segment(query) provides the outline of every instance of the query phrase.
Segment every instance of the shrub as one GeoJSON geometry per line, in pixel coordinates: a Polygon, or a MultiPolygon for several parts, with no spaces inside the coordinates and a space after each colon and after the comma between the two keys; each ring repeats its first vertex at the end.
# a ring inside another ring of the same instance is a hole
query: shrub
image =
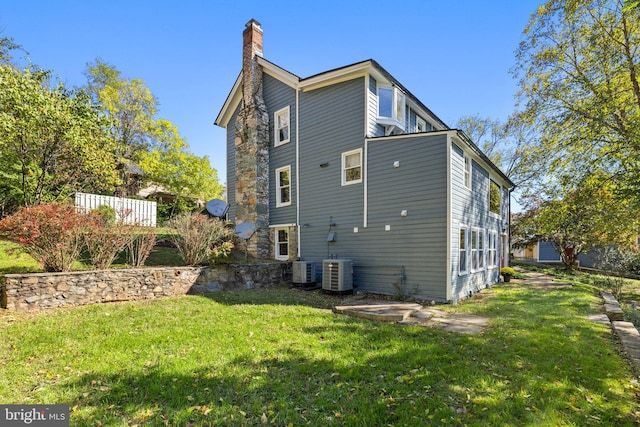
{"type": "Polygon", "coordinates": [[[92,222],[89,215],[78,213],[74,206],[68,204],[50,203],[21,209],[14,214],[0,221],[0,232],[5,233],[8,239],[21,245],[22,249],[40,263],[46,271],[69,271],[73,262],[78,258],[84,244],[83,232],[92,222]]]}
{"type": "Polygon", "coordinates": [[[117,257],[131,242],[135,237],[129,230],[130,227],[126,226],[112,224],[108,227],[103,223],[104,217],[100,214],[92,213],[94,224],[84,232],[84,244],[89,256],[89,261],[91,265],[98,269],[105,269],[109,267],[117,257]]]}
{"type": "Polygon", "coordinates": [[[116,219],[116,212],[114,208],[110,206],[106,205],[101,205],[91,211],[91,214],[95,215],[95,216],[103,226],[111,226],[115,225],[116,219]]]}
{"type": "Polygon", "coordinates": [[[155,245],[157,232],[155,228],[136,226],[129,226],[127,231],[129,238],[126,247],[128,264],[136,268],[142,267],[155,245]]]}
{"type": "Polygon", "coordinates": [[[226,241],[214,246],[209,256],[209,262],[211,265],[221,263],[229,263],[232,259],[232,252],[235,246],[232,241],[226,241]]]}
{"type": "Polygon", "coordinates": [[[615,246],[609,246],[599,251],[599,254],[596,261],[596,267],[603,271],[606,276],[603,284],[605,288],[608,288],[615,298],[620,299],[624,285],[624,280],[623,275],[628,274],[628,267],[630,263],[630,257],[627,252],[615,246]]]}
{"type": "Polygon", "coordinates": [[[233,229],[227,227],[223,221],[217,218],[211,218],[201,214],[191,213],[187,213],[179,216],[170,221],[170,225],[177,230],[177,235],[172,237],[171,240],[178,250],[182,258],[187,265],[197,265],[206,261],[213,247],[232,240],[233,234],[233,229]]]}

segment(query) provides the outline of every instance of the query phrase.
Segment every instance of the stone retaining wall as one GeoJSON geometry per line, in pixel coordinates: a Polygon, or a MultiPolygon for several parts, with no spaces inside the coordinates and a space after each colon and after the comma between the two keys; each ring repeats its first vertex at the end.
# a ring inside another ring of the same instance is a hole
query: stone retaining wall
{"type": "Polygon", "coordinates": [[[36,311],[50,308],[82,305],[107,302],[147,299],[188,294],[275,286],[290,279],[290,263],[240,264],[221,265],[213,267],[163,267],[132,269],[118,269],[83,271],[59,273],[11,274],[4,276],[4,285],[1,290],[0,307],[20,311],[36,311]]]}

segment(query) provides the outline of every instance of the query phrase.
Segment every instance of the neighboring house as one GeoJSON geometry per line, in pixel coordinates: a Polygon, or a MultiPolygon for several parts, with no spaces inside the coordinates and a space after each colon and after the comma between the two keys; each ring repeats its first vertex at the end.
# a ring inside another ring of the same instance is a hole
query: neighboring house
{"type": "MultiPolygon", "coordinates": [[[[552,243],[544,241],[540,241],[532,246],[532,251],[536,256],[535,260],[540,263],[560,263],[562,262],[560,254],[553,245],[552,243]]],[[[580,267],[587,268],[596,268],[598,261],[598,250],[591,250],[591,251],[580,253],[577,258],[578,264],[580,267]]]]}
{"type": "Polygon", "coordinates": [[[381,294],[398,295],[442,302],[454,302],[499,281],[499,268],[508,262],[509,194],[514,185],[479,149],[462,131],[451,129],[373,59],[301,78],[262,58],[262,30],[256,20],[250,20],[243,34],[243,68],[215,122],[227,130],[227,185],[230,220],[236,223],[249,221],[256,224],[258,231],[249,242],[249,252],[253,257],[281,260],[302,260],[316,262],[319,268],[324,258],[352,259],[354,268],[353,284],[356,289],[381,294]]]}

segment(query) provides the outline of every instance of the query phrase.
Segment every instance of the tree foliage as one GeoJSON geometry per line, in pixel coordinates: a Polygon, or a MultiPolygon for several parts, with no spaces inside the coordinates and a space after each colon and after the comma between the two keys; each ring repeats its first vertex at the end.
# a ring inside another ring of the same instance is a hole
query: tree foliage
{"type": "Polygon", "coordinates": [[[81,91],[69,91],[62,84],[50,88],[50,72],[31,67],[21,71],[9,65],[0,64],[0,178],[0,197],[3,211],[13,211],[19,206],[32,206],[47,201],[58,200],[75,191],[111,191],[118,181],[113,156],[114,144],[107,131],[108,123],[91,104],[87,95],[81,91]]]}
{"type": "Polygon", "coordinates": [[[517,246],[523,247],[541,240],[550,242],[560,255],[563,263],[568,268],[572,268],[579,254],[597,248],[614,245],[624,248],[631,247],[640,227],[640,222],[637,218],[629,217],[629,202],[621,201],[614,193],[613,184],[603,185],[603,180],[598,174],[594,174],[566,192],[551,200],[536,200],[532,209],[516,218],[512,232],[517,246]]]}
{"type": "Polygon", "coordinates": [[[113,119],[112,133],[118,142],[123,182],[128,180],[126,164],[134,164],[140,166],[144,174],[142,178],[144,184],[160,185],[163,189],[175,195],[175,204],[179,204],[187,199],[204,201],[219,196],[222,192],[222,188],[218,181],[217,171],[211,167],[208,157],[199,157],[190,152],[188,144],[179,134],[177,127],[168,120],[157,118],[158,102],[142,79],[125,79],[115,67],[98,60],[87,67],[88,89],[94,100],[106,115],[113,119]]]}
{"type": "Polygon", "coordinates": [[[532,161],[537,148],[537,139],[531,128],[524,123],[510,118],[506,123],[489,118],[484,118],[479,115],[461,117],[456,124],[457,128],[463,131],[487,156],[497,166],[518,186],[525,184],[530,185],[541,175],[541,165],[532,161]]]}
{"type": "Polygon", "coordinates": [[[520,95],[524,107],[517,117],[519,121],[533,127],[541,142],[535,161],[548,167],[554,183],[568,179],[582,180],[595,171],[606,171],[606,181],[614,181],[616,194],[623,198],[631,198],[640,204],[640,95],[640,8],[637,1],[612,0],[547,0],[532,16],[524,31],[524,37],[517,51],[514,72],[519,79],[520,95]]]}
{"type": "Polygon", "coordinates": [[[222,186],[218,183],[217,171],[211,167],[208,157],[198,157],[190,152],[187,144],[180,136],[177,129],[171,122],[164,120],[157,120],[153,135],[155,143],[152,149],[142,153],[139,164],[145,173],[145,178],[150,182],[161,185],[164,189],[174,194],[177,198],[201,200],[205,201],[214,198],[219,197],[222,192],[222,186]]]}

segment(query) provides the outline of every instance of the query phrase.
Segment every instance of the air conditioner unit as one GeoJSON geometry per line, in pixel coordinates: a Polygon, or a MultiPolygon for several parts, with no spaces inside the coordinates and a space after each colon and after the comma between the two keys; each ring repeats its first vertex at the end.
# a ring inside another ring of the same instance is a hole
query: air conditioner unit
{"type": "Polygon", "coordinates": [[[292,268],[292,282],[295,284],[308,284],[316,282],[316,277],[315,264],[311,262],[301,261],[294,261],[292,268]]]}
{"type": "Polygon", "coordinates": [[[322,289],[328,291],[333,291],[340,292],[353,290],[353,265],[352,260],[346,259],[330,259],[328,260],[323,260],[322,281],[322,289]]]}

